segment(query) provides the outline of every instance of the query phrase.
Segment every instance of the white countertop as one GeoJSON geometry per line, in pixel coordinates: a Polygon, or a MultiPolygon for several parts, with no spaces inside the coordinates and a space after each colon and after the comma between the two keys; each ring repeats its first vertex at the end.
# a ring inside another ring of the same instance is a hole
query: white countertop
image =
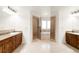
{"type": "Polygon", "coordinates": [[[18,34],[22,32],[13,32],[11,33],[0,35],[0,41],[10,37],[18,34]]]}
{"type": "Polygon", "coordinates": [[[67,32],[71,34],[79,35],[79,32],[67,32]]]}

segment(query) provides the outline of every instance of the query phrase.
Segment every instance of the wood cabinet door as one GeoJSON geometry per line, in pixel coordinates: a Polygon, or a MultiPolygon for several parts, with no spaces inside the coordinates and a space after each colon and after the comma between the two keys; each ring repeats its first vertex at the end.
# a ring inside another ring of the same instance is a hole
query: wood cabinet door
{"type": "Polygon", "coordinates": [[[66,41],[69,45],[70,44],[70,40],[69,35],[70,34],[66,33],[66,41]]]}
{"type": "Polygon", "coordinates": [[[12,51],[16,49],[16,41],[15,43],[16,39],[15,41],[15,36],[12,36],[11,43],[12,41],[12,51]]]}
{"type": "Polygon", "coordinates": [[[71,40],[70,41],[72,46],[76,47],[77,45],[77,36],[73,34],[71,34],[71,40]]]}
{"type": "Polygon", "coordinates": [[[5,53],[9,53],[13,51],[12,50],[13,45],[11,40],[13,39],[11,37],[7,39],[4,41],[4,48],[3,52],[5,53]]]}
{"type": "Polygon", "coordinates": [[[79,36],[77,36],[77,48],[79,48],[79,36]]]}
{"type": "Polygon", "coordinates": [[[0,53],[3,53],[4,45],[0,43],[0,53]]]}
{"type": "Polygon", "coordinates": [[[3,53],[4,46],[4,42],[2,41],[0,41],[0,53],[3,53]]]}
{"type": "Polygon", "coordinates": [[[4,52],[3,51],[3,45],[0,45],[0,53],[4,52]]]}
{"type": "Polygon", "coordinates": [[[17,48],[22,42],[22,34],[19,34],[15,36],[15,42],[17,48]]]}

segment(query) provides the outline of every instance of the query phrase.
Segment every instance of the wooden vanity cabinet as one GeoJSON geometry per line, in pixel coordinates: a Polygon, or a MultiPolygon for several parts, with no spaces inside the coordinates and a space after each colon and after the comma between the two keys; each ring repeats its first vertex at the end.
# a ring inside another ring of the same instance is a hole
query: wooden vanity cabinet
{"type": "Polygon", "coordinates": [[[67,43],[72,46],[79,49],[79,35],[72,34],[70,33],[66,33],[66,43],[67,43]]]}
{"type": "Polygon", "coordinates": [[[14,51],[20,44],[21,46],[22,40],[22,33],[20,33],[16,35],[5,39],[1,41],[0,42],[0,53],[10,53],[14,51]]]}

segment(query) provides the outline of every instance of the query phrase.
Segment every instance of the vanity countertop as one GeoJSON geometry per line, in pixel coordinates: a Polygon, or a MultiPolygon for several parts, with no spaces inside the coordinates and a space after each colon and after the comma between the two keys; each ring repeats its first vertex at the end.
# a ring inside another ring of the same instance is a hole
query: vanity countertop
{"type": "Polygon", "coordinates": [[[4,34],[0,35],[0,41],[10,37],[18,34],[22,32],[10,32],[12,33],[4,34]]]}
{"type": "Polygon", "coordinates": [[[79,35],[79,32],[66,32],[68,33],[76,35],[79,35]]]}

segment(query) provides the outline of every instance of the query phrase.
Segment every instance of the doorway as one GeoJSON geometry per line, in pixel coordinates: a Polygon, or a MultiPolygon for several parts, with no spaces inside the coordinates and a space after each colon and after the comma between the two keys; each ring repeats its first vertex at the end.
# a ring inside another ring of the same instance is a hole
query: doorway
{"type": "Polygon", "coordinates": [[[41,19],[41,39],[44,40],[50,40],[50,22],[51,24],[50,19],[46,18],[47,19],[41,19]]]}
{"type": "Polygon", "coordinates": [[[33,40],[37,39],[42,40],[56,41],[55,40],[55,35],[56,21],[56,17],[54,16],[47,18],[46,17],[44,18],[40,17],[42,18],[35,16],[33,16],[33,22],[32,20],[33,25],[32,23],[33,27],[33,40]]]}

